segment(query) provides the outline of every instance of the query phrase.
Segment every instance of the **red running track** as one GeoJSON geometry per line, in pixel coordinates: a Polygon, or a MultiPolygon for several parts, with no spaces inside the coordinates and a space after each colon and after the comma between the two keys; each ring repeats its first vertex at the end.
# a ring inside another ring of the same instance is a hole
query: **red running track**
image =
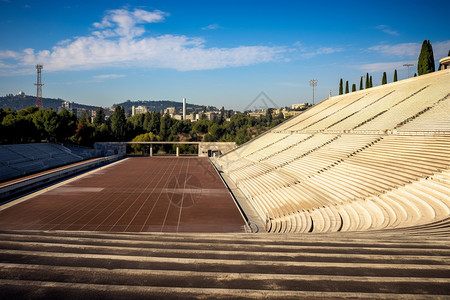
{"type": "Polygon", "coordinates": [[[68,230],[122,232],[243,232],[244,221],[230,194],[207,158],[175,158],[139,157],[126,159],[73,181],[62,185],[0,211],[0,230],[68,230]]]}

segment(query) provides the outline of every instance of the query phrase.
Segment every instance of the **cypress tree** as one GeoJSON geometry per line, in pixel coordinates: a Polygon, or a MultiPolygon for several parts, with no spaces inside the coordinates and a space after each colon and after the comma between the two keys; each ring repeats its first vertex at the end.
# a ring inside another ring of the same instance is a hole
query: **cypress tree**
{"type": "Polygon", "coordinates": [[[433,50],[431,44],[429,40],[424,40],[422,44],[422,46],[420,54],[418,60],[417,68],[417,72],[419,76],[422,75],[435,71],[434,57],[433,50]]]}
{"type": "Polygon", "coordinates": [[[433,49],[431,44],[429,40],[428,41],[428,45],[430,56],[430,62],[431,72],[435,72],[435,63],[433,49]]]}
{"type": "Polygon", "coordinates": [[[345,92],[346,94],[349,93],[349,84],[347,80],[346,83],[345,92]]]}
{"type": "Polygon", "coordinates": [[[387,82],[387,77],[386,72],[383,72],[382,81],[382,85],[386,84],[387,82]]]}
{"type": "Polygon", "coordinates": [[[352,92],[355,92],[356,90],[356,84],[352,84],[352,92]]]}
{"type": "Polygon", "coordinates": [[[417,77],[417,73],[414,73],[414,77],[417,77]]]}
{"type": "Polygon", "coordinates": [[[363,88],[363,80],[362,79],[363,77],[360,78],[360,83],[359,90],[362,90],[363,88]]]}
{"type": "Polygon", "coordinates": [[[369,77],[368,73],[366,73],[365,82],[365,87],[366,89],[369,88],[369,77]]]}
{"type": "Polygon", "coordinates": [[[372,77],[371,75],[370,78],[369,83],[371,89],[373,86],[372,77]]]}
{"type": "Polygon", "coordinates": [[[394,73],[393,82],[396,82],[397,80],[397,71],[395,68],[394,73]]]}
{"type": "Polygon", "coordinates": [[[343,80],[341,77],[339,87],[339,95],[342,95],[343,93],[343,80]]]}
{"type": "Polygon", "coordinates": [[[448,56],[450,56],[450,51],[449,49],[448,56]]]}

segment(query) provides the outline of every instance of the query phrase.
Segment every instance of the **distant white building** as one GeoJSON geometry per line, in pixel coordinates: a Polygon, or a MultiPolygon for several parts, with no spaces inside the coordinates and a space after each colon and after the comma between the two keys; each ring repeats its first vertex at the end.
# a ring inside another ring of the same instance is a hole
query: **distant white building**
{"type": "Polygon", "coordinates": [[[291,105],[291,109],[300,109],[306,106],[308,104],[306,103],[302,103],[298,104],[293,104],[291,105]]]}
{"type": "Polygon", "coordinates": [[[188,115],[186,115],[186,120],[188,120],[195,121],[196,119],[195,120],[195,115],[196,114],[192,113],[188,115]]]}
{"type": "Polygon", "coordinates": [[[175,107],[169,107],[165,109],[164,113],[167,113],[171,115],[175,114],[175,107]]]}
{"type": "Polygon", "coordinates": [[[147,108],[143,106],[132,106],[132,116],[139,114],[145,114],[147,112],[147,108]]]}
{"type": "Polygon", "coordinates": [[[206,112],[204,113],[206,117],[206,119],[210,120],[214,120],[217,116],[217,114],[218,113],[214,112],[209,111],[211,112],[206,112]]]}
{"type": "Polygon", "coordinates": [[[64,109],[70,112],[74,113],[73,108],[73,106],[74,102],[67,101],[63,101],[61,104],[61,110],[64,109]]]}

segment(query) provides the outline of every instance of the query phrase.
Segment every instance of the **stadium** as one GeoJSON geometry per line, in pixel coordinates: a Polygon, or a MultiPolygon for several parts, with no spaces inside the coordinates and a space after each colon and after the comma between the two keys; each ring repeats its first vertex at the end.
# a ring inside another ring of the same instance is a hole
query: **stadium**
{"type": "Polygon", "coordinates": [[[56,145],[8,145],[1,148],[1,173],[5,178],[21,169],[61,165],[71,165],[1,183],[2,194],[17,192],[22,186],[29,187],[38,175],[44,180],[44,187],[18,196],[0,207],[1,262],[0,295],[4,298],[163,298],[190,299],[194,298],[249,299],[273,298],[294,299],[376,298],[443,299],[450,297],[449,232],[450,216],[450,70],[445,69],[429,74],[329,98],[220,157],[123,157],[119,154],[101,158],[87,157],[76,149],[62,148],[56,145]],[[41,156],[25,157],[23,147],[33,147],[41,156]]]}

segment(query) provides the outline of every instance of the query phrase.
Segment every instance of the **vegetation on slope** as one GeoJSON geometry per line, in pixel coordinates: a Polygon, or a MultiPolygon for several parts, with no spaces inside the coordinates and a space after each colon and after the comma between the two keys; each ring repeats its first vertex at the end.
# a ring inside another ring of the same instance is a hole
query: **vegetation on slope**
{"type": "Polygon", "coordinates": [[[179,141],[200,141],[211,142],[218,141],[244,143],[285,120],[282,114],[273,116],[270,108],[266,114],[259,117],[251,117],[247,114],[234,114],[228,121],[224,117],[211,120],[202,119],[195,122],[176,120],[169,115],[156,112],[149,112],[126,118],[123,106],[117,106],[111,117],[106,119],[103,109],[99,108],[92,122],[87,114],[77,118],[69,111],[63,110],[59,113],[49,109],[40,109],[33,107],[18,111],[0,109],[0,143],[4,144],[49,141],[49,142],[74,143],[85,146],[92,146],[94,142],[144,140],[179,141]]]}

